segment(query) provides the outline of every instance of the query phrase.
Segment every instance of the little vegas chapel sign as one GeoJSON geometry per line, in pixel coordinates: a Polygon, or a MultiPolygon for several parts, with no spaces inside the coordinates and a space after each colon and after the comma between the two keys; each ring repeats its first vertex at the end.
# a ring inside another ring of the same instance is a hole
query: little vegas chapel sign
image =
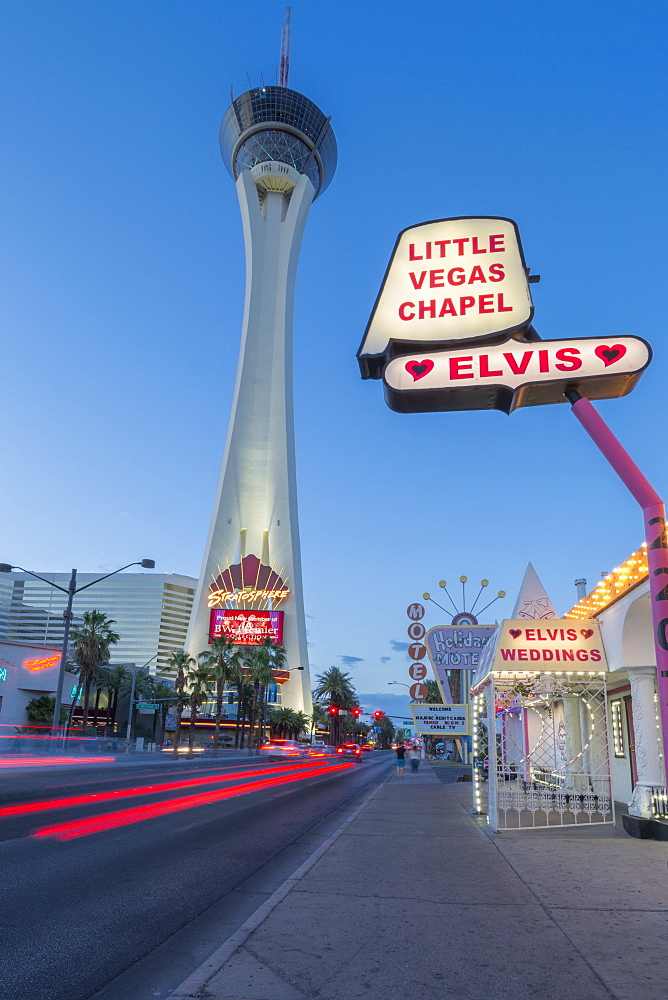
{"type": "Polygon", "coordinates": [[[498,409],[508,413],[519,407],[564,402],[566,390],[578,390],[590,399],[613,398],[630,393],[651,359],[651,349],[643,339],[631,336],[569,338],[543,342],[532,326],[533,308],[529,287],[529,277],[515,221],[498,217],[465,217],[428,222],[409,228],[400,233],[357,357],[363,378],[383,379],[386,403],[399,413],[480,409],[498,409]]]}

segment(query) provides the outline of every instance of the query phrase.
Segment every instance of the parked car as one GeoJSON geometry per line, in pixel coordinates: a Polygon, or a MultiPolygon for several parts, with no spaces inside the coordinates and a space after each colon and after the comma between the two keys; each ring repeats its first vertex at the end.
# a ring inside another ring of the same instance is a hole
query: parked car
{"type": "Polygon", "coordinates": [[[260,747],[260,755],[283,757],[295,759],[305,758],[309,755],[311,748],[309,744],[300,743],[296,740],[284,739],[273,739],[260,747]]]}

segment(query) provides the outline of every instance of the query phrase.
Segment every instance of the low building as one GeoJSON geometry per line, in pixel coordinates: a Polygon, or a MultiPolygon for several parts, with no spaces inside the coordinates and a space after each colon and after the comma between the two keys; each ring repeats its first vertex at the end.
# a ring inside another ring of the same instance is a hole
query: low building
{"type": "MultiPolygon", "coordinates": [[[[30,724],[26,710],[28,703],[35,698],[56,695],[61,649],[15,642],[0,641],[0,750],[4,749],[8,738],[17,736],[17,727],[22,727],[30,724]]],[[[71,705],[73,689],[76,685],[76,676],[66,671],[64,680],[62,704],[67,708],[71,705]]]]}
{"type": "Polygon", "coordinates": [[[629,814],[641,818],[668,816],[668,803],[662,741],[657,709],[656,666],[646,550],[644,543],[564,616],[575,619],[594,619],[599,622],[608,660],[608,710],[613,790],[616,800],[629,803],[629,814]]]}

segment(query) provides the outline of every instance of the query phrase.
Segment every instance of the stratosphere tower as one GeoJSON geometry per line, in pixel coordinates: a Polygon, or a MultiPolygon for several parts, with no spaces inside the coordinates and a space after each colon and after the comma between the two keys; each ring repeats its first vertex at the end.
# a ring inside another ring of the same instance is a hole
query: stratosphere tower
{"type": "Polygon", "coordinates": [[[242,216],[246,259],[245,303],[235,389],[221,471],[188,634],[187,647],[192,656],[207,648],[210,636],[237,629],[246,642],[271,634],[276,641],[281,636],[290,669],[282,685],[282,704],[297,711],[311,712],[311,693],[303,599],[296,482],[293,400],[293,301],[299,251],[311,203],[328,187],[337,166],[337,146],[329,119],[312,101],[288,87],[290,34],[289,9],[283,31],[278,85],[252,88],[234,100],[221,121],[220,146],[224,163],[234,180],[242,216]]]}

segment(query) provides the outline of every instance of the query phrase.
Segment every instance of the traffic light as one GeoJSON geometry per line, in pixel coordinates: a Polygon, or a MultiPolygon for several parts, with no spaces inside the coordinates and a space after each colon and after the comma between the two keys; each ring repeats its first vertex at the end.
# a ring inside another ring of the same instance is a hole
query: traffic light
{"type": "Polygon", "coordinates": [[[360,707],[357,706],[352,708],[352,714],[356,719],[360,716],[362,711],[360,707]]]}
{"type": "Polygon", "coordinates": [[[328,709],[328,714],[333,717],[338,716],[339,710],[338,706],[330,705],[328,709]]]}
{"type": "Polygon", "coordinates": [[[374,712],[374,720],[375,718],[378,722],[379,721],[383,718],[384,714],[382,711],[378,710],[374,712]]]}

